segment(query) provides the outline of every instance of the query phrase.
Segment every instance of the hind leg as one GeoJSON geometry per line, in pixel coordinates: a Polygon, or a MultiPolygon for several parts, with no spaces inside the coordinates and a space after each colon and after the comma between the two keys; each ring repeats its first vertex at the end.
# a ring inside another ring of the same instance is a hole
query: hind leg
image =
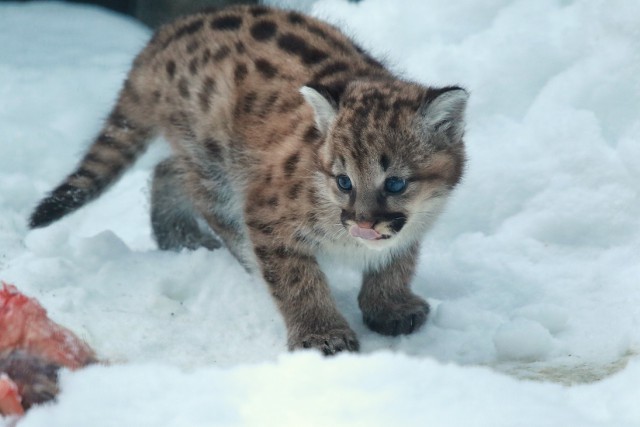
{"type": "Polygon", "coordinates": [[[207,228],[199,223],[199,216],[196,212],[190,199],[182,184],[182,171],[178,160],[174,158],[169,158],[156,166],[153,178],[151,200],[151,222],[154,236],[159,248],[165,250],[196,249],[202,247],[212,250],[221,247],[220,243],[207,228]]]}

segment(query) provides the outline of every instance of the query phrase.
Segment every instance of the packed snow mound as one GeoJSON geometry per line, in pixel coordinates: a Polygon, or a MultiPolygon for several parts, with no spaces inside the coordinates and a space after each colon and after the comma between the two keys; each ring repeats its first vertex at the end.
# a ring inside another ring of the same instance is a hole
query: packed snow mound
{"type": "Polygon", "coordinates": [[[640,63],[639,2],[491,0],[487,2],[434,0],[366,1],[325,0],[300,3],[307,10],[340,26],[405,78],[433,85],[461,84],[471,92],[466,139],[469,157],[465,178],[433,231],[426,237],[414,289],[434,307],[427,325],[415,335],[387,338],[366,330],[357,306],[358,272],[330,265],[329,277],[339,306],[360,338],[362,353],[329,360],[303,352],[287,355],[285,326],[262,281],[247,274],[227,251],[160,252],[152,241],[148,217],[148,183],[153,165],[169,153],[162,140],[102,198],[48,228],[29,231],[25,221],[36,202],[71,170],[107,115],[133,59],[152,33],[129,19],[99,9],[51,2],[0,3],[0,278],[39,300],[53,319],[77,333],[114,365],[63,374],[60,402],[31,411],[22,422],[23,426],[117,425],[398,425],[539,425],[541,413],[547,425],[631,426],[640,424],[638,352],[640,348],[640,162],[640,63]],[[560,384],[598,381],[568,388],[560,384]],[[522,377],[556,382],[529,382],[522,377]]]}

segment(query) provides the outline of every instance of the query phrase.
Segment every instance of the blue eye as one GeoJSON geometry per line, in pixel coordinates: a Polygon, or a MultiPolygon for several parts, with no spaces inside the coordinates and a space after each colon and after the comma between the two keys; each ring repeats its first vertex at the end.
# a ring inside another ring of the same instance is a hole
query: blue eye
{"type": "Polygon", "coordinates": [[[406,180],[398,177],[390,177],[385,180],[384,186],[385,190],[389,193],[396,194],[402,192],[406,187],[406,180]]]}
{"type": "Polygon", "coordinates": [[[347,175],[338,175],[336,179],[339,189],[346,192],[350,191],[352,188],[352,183],[350,179],[347,175]]]}

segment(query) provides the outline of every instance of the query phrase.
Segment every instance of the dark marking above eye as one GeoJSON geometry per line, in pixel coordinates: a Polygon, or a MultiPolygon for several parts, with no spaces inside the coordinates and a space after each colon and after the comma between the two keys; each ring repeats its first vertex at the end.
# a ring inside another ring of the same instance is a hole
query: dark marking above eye
{"type": "Polygon", "coordinates": [[[267,20],[260,20],[250,27],[250,32],[253,38],[258,41],[267,41],[274,37],[276,33],[277,29],[277,25],[273,21],[267,20]]]}
{"type": "Polygon", "coordinates": [[[272,78],[276,75],[278,71],[276,67],[274,67],[272,63],[265,59],[261,58],[255,61],[256,68],[260,73],[260,74],[266,78],[272,78]]]}
{"type": "Polygon", "coordinates": [[[210,26],[213,30],[229,31],[238,29],[242,24],[242,18],[238,16],[224,16],[216,18],[211,21],[210,26]]]}
{"type": "Polygon", "coordinates": [[[386,154],[382,154],[380,158],[380,164],[384,172],[385,171],[389,168],[390,163],[390,159],[389,158],[386,154]]]}

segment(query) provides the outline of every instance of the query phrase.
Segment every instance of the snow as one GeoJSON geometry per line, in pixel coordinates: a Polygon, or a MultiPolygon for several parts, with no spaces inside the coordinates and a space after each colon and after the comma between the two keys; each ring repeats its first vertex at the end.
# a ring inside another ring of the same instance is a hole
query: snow
{"type": "Polygon", "coordinates": [[[149,31],[131,20],[95,8],[51,2],[0,3],[0,277],[43,303],[52,318],[84,337],[110,365],[63,373],[59,402],[30,410],[19,426],[374,425],[503,426],[640,426],[640,261],[640,138],[640,3],[622,0],[520,0],[458,1],[438,0],[366,1],[322,0],[293,4],[339,25],[403,76],[433,85],[462,84],[471,92],[466,139],[470,158],[464,180],[432,232],[426,237],[414,289],[429,299],[433,309],[427,326],[414,335],[392,338],[379,336],[363,327],[356,301],[359,275],[334,264],[328,274],[339,306],[360,338],[362,353],[328,359],[309,352],[287,353],[285,326],[261,281],[245,273],[227,251],[158,252],[150,236],[147,187],[152,166],[168,152],[161,140],[111,191],[84,209],[47,228],[29,232],[25,220],[36,202],[70,171],[108,113],[134,55],[150,37],[149,31]]]}

